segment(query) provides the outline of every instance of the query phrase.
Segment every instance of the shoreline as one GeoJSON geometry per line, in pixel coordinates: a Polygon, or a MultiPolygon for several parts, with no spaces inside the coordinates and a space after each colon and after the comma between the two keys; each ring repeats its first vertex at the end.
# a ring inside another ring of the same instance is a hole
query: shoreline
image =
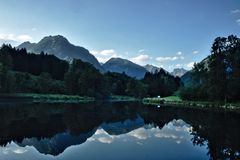
{"type": "Polygon", "coordinates": [[[47,94],[29,93],[15,93],[11,94],[0,94],[0,103],[44,103],[86,103],[99,101],[116,102],[138,102],[143,100],[141,99],[140,99],[128,96],[112,95],[109,99],[101,100],[96,99],[93,97],[81,96],[75,95],[55,94],[47,94]]]}
{"type": "Polygon", "coordinates": [[[8,102],[8,103],[21,102],[40,103],[84,103],[91,102],[95,101],[95,98],[91,97],[87,97],[75,95],[54,94],[47,94],[29,93],[16,93],[12,94],[0,94],[0,101],[1,103],[8,102]]]}
{"type": "Polygon", "coordinates": [[[75,95],[53,94],[48,94],[28,93],[17,93],[13,94],[0,94],[0,103],[54,103],[87,103],[99,101],[103,101],[112,103],[117,102],[141,102],[144,104],[154,105],[167,106],[171,106],[188,108],[205,109],[222,109],[227,110],[236,111],[240,112],[240,103],[230,103],[218,102],[196,101],[185,101],[176,96],[172,96],[163,98],[145,98],[141,99],[128,96],[112,95],[109,99],[103,100],[96,100],[95,98],[91,97],[81,96],[75,95]]]}
{"type": "Polygon", "coordinates": [[[170,100],[166,100],[163,98],[144,98],[142,102],[145,104],[157,105],[164,106],[177,106],[186,108],[190,108],[207,109],[222,109],[227,110],[236,111],[240,112],[240,103],[231,103],[217,102],[199,101],[192,101],[176,100],[178,101],[170,100]]]}

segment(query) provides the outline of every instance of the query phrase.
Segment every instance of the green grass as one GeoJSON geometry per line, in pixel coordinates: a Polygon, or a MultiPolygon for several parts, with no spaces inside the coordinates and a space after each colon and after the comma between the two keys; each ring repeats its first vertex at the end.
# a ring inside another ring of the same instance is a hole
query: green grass
{"type": "Polygon", "coordinates": [[[133,97],[127,96],[117,95],[113,95],[110,97],[110,101],[138,101],[139,99],[133,97]]]}
{"type": "Polygon", "coordinates": [[[143,102],[148,103],[162,103],[166,102],[164,103],[169,102],[182,102],[181,98],[177,96],[171,96],[167,97],[164,97],[160,98],[156,97],[150,98],[145,98],[144,97],[143,102]]]}
{"type": "Polygon", "coordinates": [[[173,102],[181,102],[182,100],[180,97],[176,96],[168,96],[170,97],[165,97],[159,99],[166,101],[171,102],[175,101],[173,102]]]}
{"type": "Polygon", "coordinates": [[[181,97],[175,96],[168,96],[170,97],[156,98],[145,98],[143,99],[143,103],[148,104],[156,104],[171,105],[183,107],[198,108],[213,108],[217,109],[218,108],[230,110],[240,110],[240,103],[230,103],[218,102],[200,101],[185,101],[180,98],[181,97]]]}
{"type": "MultiPolygon", "coordinates": [[[[54,94],[47,94],[29,93],[14,93],[12,94],[0,94],[0,98],[5,99],[5,100],[10,99],[13,101],[20,100],[24,100],[36,102],[41,102],[46,103],[44,102],[55,103],[78,103],[95,101],[95,98],[91,97],[82,96],[74,95],[54,94]]],[[[133,98],[135,97],[116,95],[112,95],[108,101],[113,102],[123,102],[138,101],[141,99],[133,98]]]]}
{"type": "Polygon", "coordinates": [[[76,95],[72,95],[54,94],[45,94],[27,93],[18,93],[14,94],[6,94],[3,96],[2,94],[2,97],[11,98],[23,98],[32,99],[34,103],[35,102],[53,102],[70,103],[87,102],[94,101],[95,99],[91,97],[83,97],[76,95]]]}

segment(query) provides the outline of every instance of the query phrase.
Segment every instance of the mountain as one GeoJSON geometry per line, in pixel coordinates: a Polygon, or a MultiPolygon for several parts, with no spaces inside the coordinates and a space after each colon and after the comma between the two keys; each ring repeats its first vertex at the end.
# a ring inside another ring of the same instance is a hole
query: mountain
{"type": "Polygon", "coordinates": [[[104,64],[103,65],[104,70],[107,71],[121,73],[125,72],[128,76],[134,77],[138,79],[142,79],[147,71],[145,68],[130,61],[125,59],[117,58],[112,58],[109,60],[104,64]]]}
{"type": "Polygon", "coordinates": [[[162,70],[166,73],[169,74],[169,72],[162,68],[148,64],[143,67],[149,72],[151,73],[160,72],[158,71],[162,70]]]}
{"type": "Polygon", "coordinates": [[[96,132],[96,129],[95,129],[86,133],[82,133],[78,135],[71,135],[70,133],[66,132],[57,134],[54,136],[50,138],[43,138],[39,139],[34,137],[30,138],[24,138],[21,143],[16,143],[20,146],[23,147],[30,146],[34,146],[38,151],[39,152],[44,154],[48,154],[56,156],[64,152],[64,150],[71,146],[76,145],[82,144],[96,132]]]}
{"type": "Polygon", "coordinates": [[[87,62],[93,65],[93,66],[101,71],[102,71],[102,68],[100,64],[96,58],[86,49],[82,47],[76,46],[72,44],[64,37],[60,35],[56,35],[58,36],[49,36],[45,37],[37,43],[24,42],[17,47],[18,49],[22,48],[26,48],[28,52],[39,53],[42,51],[49,54],[52,54],[58,57],[59,58],[67,60],[72,60],[73,58],[80,59],[85,62],[87,62]]]}
{"type": "Polygon", "coordinates": [[[185,87],[188,87],[193,85],[193,81],[192,76],[193,73],[191,69],[190,71],[186,72],[185,74],[180,77],[182,82],[183,82],[185,87]]]}
{"type": "Polygon", "coordinates": [[[176,76],[181,77],[188,71],[183,68],[176,68],[172,71],[174,72],[171,72],[172,75],[176,77],[176,76]]]}
{"type": "Polygon", "coordinates": [[[110,135],[119,135],[128,133],[134,130],[144,126],[145,124],[143,118],[142,118],[138,116],[136,119],[127,119],[124,121],[115,122],[109,123],[105,123],[105,122],[101,125],[101,129],[102,128],[110,135]]]}
{"type": "Polygon", "coordinates": [[[2,46],[2,44],[10,44],[11,46],[15,46],[19,45],[19,42],[12,40],[10,40],[0,39],[0,46],[2,46]]]}
{"type": "Polygon", "coordinates": [[[152,73],[159,72],[161,68],[148,64],[143,67],[149,72],[152,73]]]}

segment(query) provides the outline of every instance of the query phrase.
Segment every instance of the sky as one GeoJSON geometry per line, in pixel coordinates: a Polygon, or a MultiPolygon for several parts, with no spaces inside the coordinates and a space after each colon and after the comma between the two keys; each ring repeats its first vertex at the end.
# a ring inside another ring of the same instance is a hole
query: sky
{"type": "Polygon", "coordinates": [[[216,37],[225,36],[232,34],[240,36],[240,0],[43,0],[39,1],[31,0],[0,0],[0,42],[11,42],[14,46],[25,41],[36,42],[40,41],[44,36],[55,35],[62,35],[68,39],[72,44],[84,47],[90,51],[100,62],[104,62],[113,57],[118,57],[127,59],[141,65],[151,64],[160,67],[162,67],[169,71],[175,68],[182,68],[189,69],[193,66],[194,62],[199,62],[210,54],[211,45],[216,37]]]}

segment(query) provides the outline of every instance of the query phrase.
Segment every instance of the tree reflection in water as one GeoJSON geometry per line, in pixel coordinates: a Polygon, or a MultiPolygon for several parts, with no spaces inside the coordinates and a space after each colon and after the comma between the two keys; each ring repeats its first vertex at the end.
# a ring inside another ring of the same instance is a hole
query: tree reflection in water
{"type": "MultiPolygon", "coordinates": [[[[240,159],[240,129],[239,125],[240,121],[240,114],[231,112],[208,110],[187,109],[175,107],[164,107],[158,108],[154,106],[148,106],[137,103],[116,103],[112,104],[84,104],[80,105],[72,104],[22,104],[0,105],[0,145],[4,147],[11,142],[14,142],[20,146],[32,145],[41,153],[45,154],[58,155],[70,146],[84,143],[95,134],[96,130],[100,127],[110,135],[123,135],[137,129],[150,124],[154,127],[161,129],[168,124],[180,119],[189,124],[192,137],[191,142],[197,146],[207,146],[210,159],[240,159]]],[[[108,139],[101,139],[107,141],[108,139]]]]}

